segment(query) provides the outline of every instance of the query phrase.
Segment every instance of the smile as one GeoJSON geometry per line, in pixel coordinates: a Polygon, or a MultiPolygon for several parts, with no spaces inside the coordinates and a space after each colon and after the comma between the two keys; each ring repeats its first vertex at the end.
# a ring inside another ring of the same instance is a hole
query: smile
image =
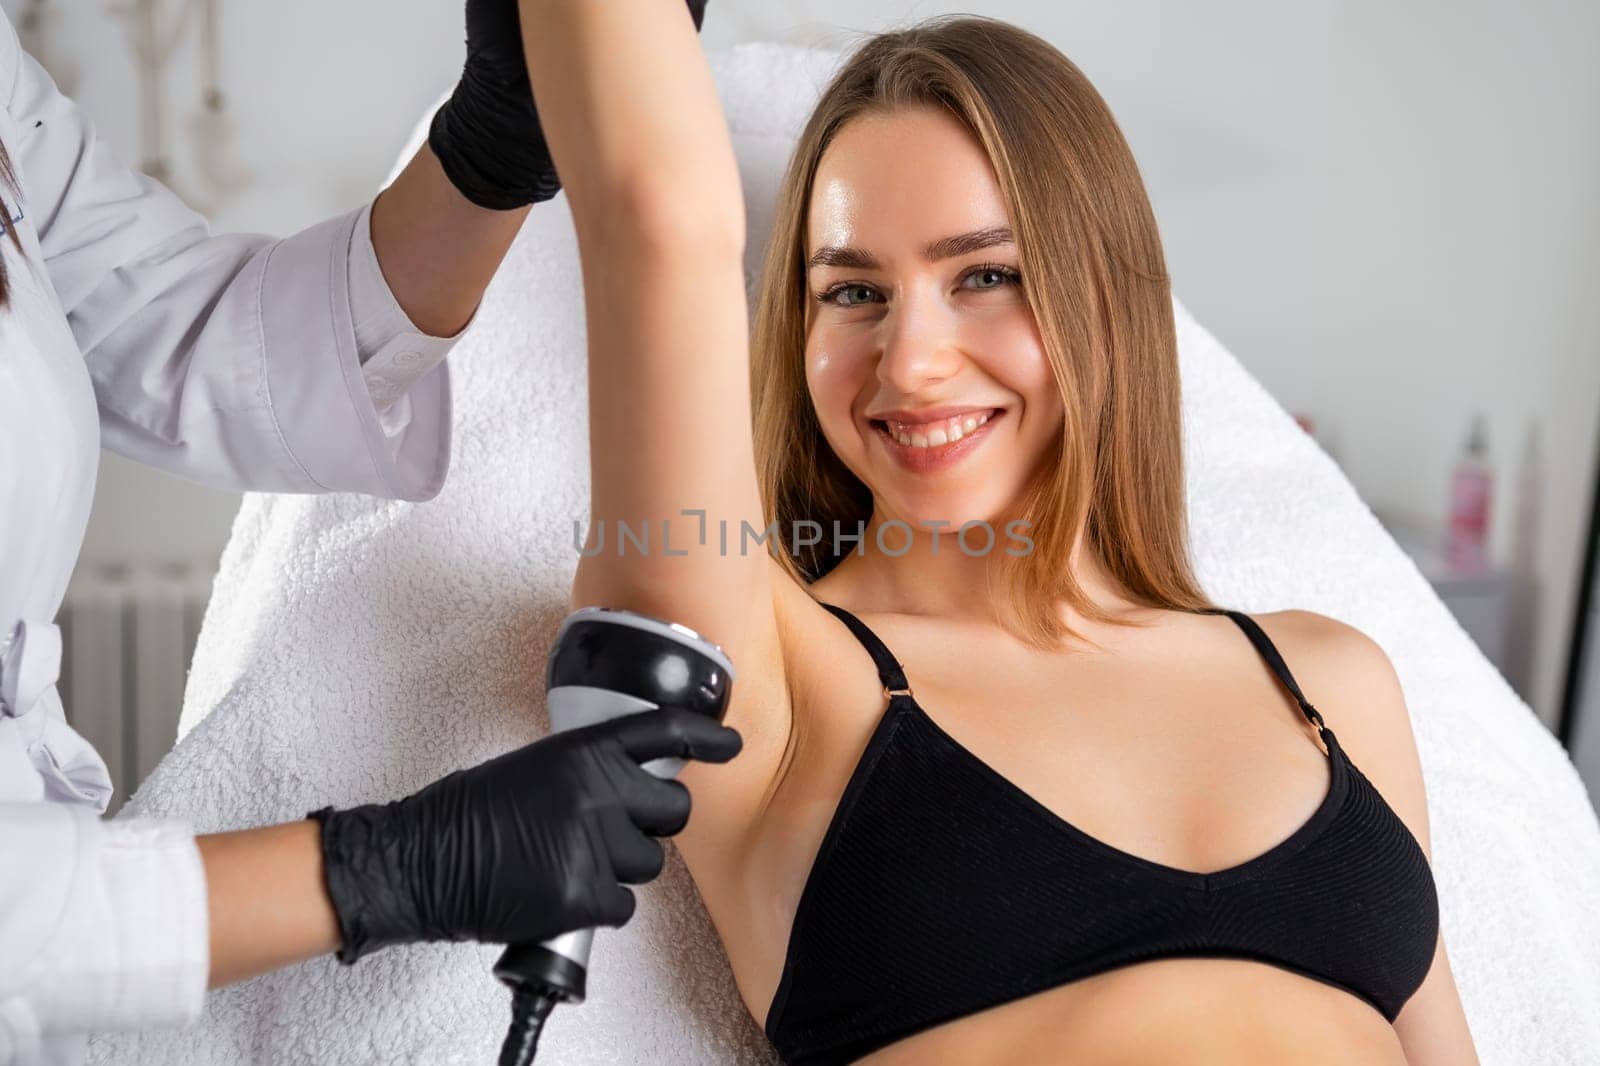
{"type": "Polygon", "coordinates": [[[1005,409],[998,408],[982,413],[971,413],[954,418],[916,425],[890,421],[872,420],[871,425],[901,469],[915,473],[930,473],[945,470],[959,462],[983,442],[990,433],[993,425],[1005,415],[1005,409]]]}

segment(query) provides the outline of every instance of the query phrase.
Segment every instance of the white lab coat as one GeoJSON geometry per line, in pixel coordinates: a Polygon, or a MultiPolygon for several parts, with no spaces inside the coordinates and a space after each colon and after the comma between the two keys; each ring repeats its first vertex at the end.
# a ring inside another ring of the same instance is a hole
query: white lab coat
{"type": "Polygon", "coordinates": [[[195,480],[227,488],[304,492],[344,490],[417,501],[438,493],[449,459],[449,384],[443,357],[454,338],[428,338],[407,320],[381,278],[367,228],[369,206],[279,241],[257,236],[209,236],[203,221],[164,188],[119,163],[76,108],[19,45],[9,21],[0,12],[0,132],[21,189],[0,185],[21,246],[0,239],[11,292],[0,314],[0,1063],[61,1064],[81,1062],[85,1030],[184,1022],[199,1013],[208,974],[208,929],[203,871],[189,826],[173,822],[102,819],[111,787],[103,759],[68,726],[55,688],[61,639],[53,623],[84,535],[101,445],[195,480]]]}

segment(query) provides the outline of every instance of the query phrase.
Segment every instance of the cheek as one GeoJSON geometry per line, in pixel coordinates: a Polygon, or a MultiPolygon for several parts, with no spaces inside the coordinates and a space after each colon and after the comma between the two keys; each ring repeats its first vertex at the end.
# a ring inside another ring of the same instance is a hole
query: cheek
{"type": "Polygon", "coordinates": [[[1061,409],[1059,389],[1032,315],[1020,308],[1017,313],[991,316],[977,325],[978,333],[974,339],[974,350],[986,352],[985,364],[990,375],[1004,387],[1022,397],[1032,413],[1058,414],[1061,409]]]}
{"type": "Polygon", "coordinates": [[[831,429],[850,420],[852,407],[863,386],[864,360],[845,338],[818,332],[808,340],[805,358],[807,383],[822,424],[831,429]]]}

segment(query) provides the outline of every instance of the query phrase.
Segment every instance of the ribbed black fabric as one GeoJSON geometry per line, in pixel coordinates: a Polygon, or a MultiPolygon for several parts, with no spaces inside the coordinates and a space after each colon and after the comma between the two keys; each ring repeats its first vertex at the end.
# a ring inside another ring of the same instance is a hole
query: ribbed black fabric
{"type": "Polygon", "coordinates": [[[1430,869],[1417,841],[1347,756],[1302,693],[1263,631],[1247,614],[1222,609],[1244,630],[1320,732],[1329,751],[1330,787],[1322,806],[1288,838],[1251,860],[1215,873],[1190,872],[1147,860],[1104,843],[1058,817],[949,736],[916,704],[898,663],[872,631],[846,610],[827,604],[871,652],[891,699],[840,799],[798,904],[783,971],[766,1022],[766,1034],[790,1066],[845,1063],[933,1025],[1122,965],[1166,956],[1224,956],[1260,960],[1353,992],[1392,1021],[1431,967],[1438,928],[1437,897],[1430,869]]]}

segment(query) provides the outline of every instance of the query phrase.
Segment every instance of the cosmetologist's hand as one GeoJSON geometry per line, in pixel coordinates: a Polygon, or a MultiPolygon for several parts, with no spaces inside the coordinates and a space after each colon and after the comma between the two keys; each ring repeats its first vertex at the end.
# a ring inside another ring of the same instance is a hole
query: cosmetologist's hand
{"type": "MultiPolygon", "coordinates": [[[[561,188],[539,121],[527,69],[518,0],[466,0],[467,56],[462,75],[450,99],[437,111],[430,126],[428,142],[451,183],[474,204],[496,210],[507,210],[552,199],[561,188]]],[[[701,28],[706,0],[688,0],[687,5],[697,31],[701,28]]]]}
{"type": "Polygon", "coordinates": [[[474,940],[496,943],[537,943],[579,928],[622,925],[632,917],[636,901],[626,884],[645,883],[660,874],[665,856],[659,838],[679,832],[687,822],[691,804],[686,786],[645,772],[641,763],[667,756],[722,763],[740,751],[740,734],[703,714],[668,706],[558,733],[479,765],[450,774],[409,797],[388,804],[315,811],[308,816],[321,822],[325,877],[343,941],[337,957],[346,964],[389,944],[431,940],[474,940]]]}

